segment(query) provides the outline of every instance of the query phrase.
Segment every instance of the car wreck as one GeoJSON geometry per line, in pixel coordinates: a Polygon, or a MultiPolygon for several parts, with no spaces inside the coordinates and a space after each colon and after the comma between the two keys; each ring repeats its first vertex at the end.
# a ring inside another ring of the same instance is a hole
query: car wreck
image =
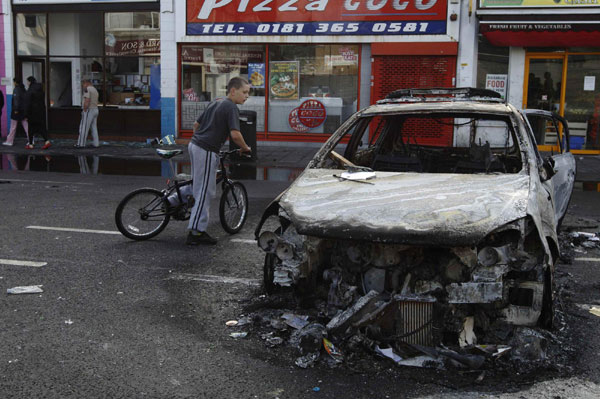
{"type": "Polygon", "coordinates": [[[474,89],[400,90],[349,118],[325,143],[296,181],[267,208],[255,233],[260,248],[265,251],[264,282],[268,293],[288,286],[303,303],[323,303],[327,335],[339,346],[358,331],[393,348],[432,348],[468,347],[477,344],[504,344],[515,327],[553,326],[553,271],[559,256],[558,229],[568,207],[575,176],[575,161],[569,150],[568,124],[558,115],[544,111],[520,111],[491,91],[474,89]],[[538,129],[555,129],[558,150],[544,160],[536,146],[538,129]]]}

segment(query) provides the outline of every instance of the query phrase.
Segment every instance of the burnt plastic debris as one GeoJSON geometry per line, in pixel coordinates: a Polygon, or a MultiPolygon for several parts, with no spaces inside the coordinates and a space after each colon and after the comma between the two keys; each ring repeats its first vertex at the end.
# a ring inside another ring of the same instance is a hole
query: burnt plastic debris
{"type": "Polygon", "coordinates": [[[294,331],[290,339],[290,343],[294,346],[301,355],[306,355],[306,354],[320,351],[325,330],[324,326],[318,323],[311,323],[299,330],[294,331]]]}
{"type": "Polygon", "coordinates": [[[312,352],[300,357],[298,357],[295,361],[295,363],[298,367],[306,369],[306,368],[311,367],[316,363],[320,356],[320,352],[312,352]]]}

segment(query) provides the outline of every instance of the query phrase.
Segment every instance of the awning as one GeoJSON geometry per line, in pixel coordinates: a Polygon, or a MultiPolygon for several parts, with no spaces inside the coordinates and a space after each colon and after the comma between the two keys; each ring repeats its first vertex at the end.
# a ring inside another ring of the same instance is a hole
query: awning
{"type": "Polygon", "coordinates": [[[600,8],[589,9],[567,10],[531,9],[512,10],[478,10],[477,14],[480,21],[479,30],[491,44],[498,46],[536,47],[558,47],[562,48],[577,47],[600,47],[600,8]]]}
{"type": "Polygon", "coordinates": [[[482,21],[480,24],[480,31],[492,45],[501,46],[534,47],[600,47],[600,23],[578,23],[528,22],[509,21],[495,22],[486,22],[482,21]]]}

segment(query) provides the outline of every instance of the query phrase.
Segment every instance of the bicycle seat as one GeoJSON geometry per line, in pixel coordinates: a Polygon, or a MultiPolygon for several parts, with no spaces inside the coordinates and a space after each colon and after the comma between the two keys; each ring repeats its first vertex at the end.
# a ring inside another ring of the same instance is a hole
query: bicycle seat
{"type": "Polygon", "coordinates": [[[167,149],[169,150],[163,149],[156,149],[156,153],[162,158],[167,159],[169,159],[175,156],[183,153],[183,149],[167,149]]]}
{"type": "Polygon", "coordinates": [[[187,181],[192,179],[192,177],[190,174],[180,173],[175,176],[175,180],[182,182],[187,181]]]}

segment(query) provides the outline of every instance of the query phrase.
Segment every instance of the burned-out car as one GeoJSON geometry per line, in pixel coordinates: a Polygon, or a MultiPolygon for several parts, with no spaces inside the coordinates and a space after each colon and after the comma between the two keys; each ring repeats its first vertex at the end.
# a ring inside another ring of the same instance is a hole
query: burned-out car
{"type": "Polygon", "coordinates": [[[516,326],[552,325],[553,273],[559,254],[557,231],[570,199],[575,176],[575,160],[568,148],[568,126],[558,115],[544,111],[520,111],[491,91],[476,89],[397,90],[383,100],[354,114],[332,135],[293,184],[267,208],[255,233],[260,247],[266,252],[264,272],[267,291],[290,286],[300,298],[322,303],[330,320],[326,330],[342,339],[356,329],[368,327],[369,333],[383,342],[399,341],[428,346],[501,342],[501,332],[516,326]],[[544,159],[537,150],[536,135],[553,131],[558,150],[544,159]]]}

